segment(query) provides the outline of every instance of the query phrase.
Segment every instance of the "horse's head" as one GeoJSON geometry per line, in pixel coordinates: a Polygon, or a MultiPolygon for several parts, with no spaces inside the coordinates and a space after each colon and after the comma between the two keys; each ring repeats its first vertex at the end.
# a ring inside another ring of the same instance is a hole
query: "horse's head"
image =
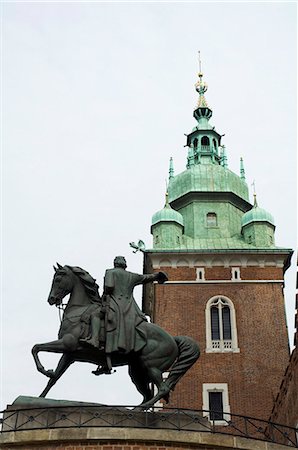
{"type": "Polygon", "coordinates": [[[55,272],[51,288],[48,299],[48,303],[51,305],[55,305],[57,306],[61,304],[64,297],[72,291],[73,283],[73,278],[74,276],[71,270],[66,266],[64,267],[57,263],[57,269],[54,265],[55,272]]]}

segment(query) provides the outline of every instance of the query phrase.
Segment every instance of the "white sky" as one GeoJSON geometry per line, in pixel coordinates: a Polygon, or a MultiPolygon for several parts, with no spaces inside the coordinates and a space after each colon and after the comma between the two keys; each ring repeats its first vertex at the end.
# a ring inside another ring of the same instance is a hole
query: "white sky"
{"type": "MultiPolygon", "coordinates": [[[[276,240],[278,246],[296,249],[296,3],[100,3],[2,2],[2,165],[3,169],[2,328],[2,392],[0,410],[20,395],[39,395],[48,380],[35,369],[31,351],[33,344],[56,339],[59,324],[58,311],[46,303],[53,275],[52,263],[79,265],[96,277],[101,289],[104,270],[112,265],[113,257],[120,253],[127,257],[129,270],[142,272],[142,255],[132,253],[127,243],[141,239],[151,248],[150,223],[152,214],[163,206],[169,157],[173,156],[176,174],[184,170],[186,161],[185,136],[195,124],[191,114],[198,98],[193,86],[197,79],[197,50],[201,50],[204,75],[209,87],[206,98],[213,111],[212,122],[224,137],[230,169],[239,174],[239,158],[243,156],[249,185],[255,180],[259,205],[273,214],[277,225],[276,240]]],[[[93,377],[91,365],[76,364],[72,366],[51,391],[49,397],[117,404],[137,404],[142,399],[127,377],[125,367],[112,376],[93,377]]],[[[293,340],[295,269],[287,277],[286,301],[291,344],[293,340]]],[[[43,360],[48,368],[54,368],[59,356],[44,356],[43,360]]],[[[139,289],[135,297],[142,297],[139,289]]]]}

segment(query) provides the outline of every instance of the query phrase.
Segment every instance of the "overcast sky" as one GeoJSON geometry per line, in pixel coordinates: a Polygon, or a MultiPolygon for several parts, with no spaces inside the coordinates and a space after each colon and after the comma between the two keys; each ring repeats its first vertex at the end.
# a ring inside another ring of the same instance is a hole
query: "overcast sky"
{"type": "MultiPolygon", "coordinates": [[[[150,224],[152,214],[163,207],[169,157],[174,157],[175,174],[184,170],[186,162],[185,136],[195,124],[192,114],[197,100],[194,84],[197,80],[197,51],[201,50],[204,78],[209,86],[206,98],[213,111],[211,122],[224,137],[230,169],[239,174],[239,158],[243,156],[249,187],[254,179],[259,205],[273,214],[276,224],[276,244],[283,247],[296,249],[296,3],[138,3],[2,2],[2,164],[3,170],[2,325],[2,392],[0,410],[20,395],[38,396],[48,380],[36,370],[31,353],[34,343],[55,340],[59,325],[58,310],[46,302],[52,279],[54,263],[77,265],[86,269],[96,278],[101,290],[104,270],[112,266],[114,255],[126,255],[130,271],[142,272],[142,254],[132,254],[128,242],[141,239],[151,248],[150,224]]],[[[49,397],[115,404],[138,404],[141,398],[127,376],[125,367],[110,376],[94,377],[91,364],[74,364],[49,393],[49,397]]],[[[291,344],[293,340],[295,269],[287,277],[286,301],[291,344]]],[[[55,368],[58,356],[45,354],[42,358],[47,368],[55,368]]],[[[135,297],[141,298],[140,288],[135,297]]]]}

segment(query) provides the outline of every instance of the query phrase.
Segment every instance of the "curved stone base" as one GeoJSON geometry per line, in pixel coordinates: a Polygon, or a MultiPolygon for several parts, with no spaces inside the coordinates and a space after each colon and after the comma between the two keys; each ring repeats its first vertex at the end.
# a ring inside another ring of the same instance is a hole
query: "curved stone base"
{"type": "Polygon", "coordinates": [[[226,435],[218,433],[214,434],[209,432],[195,432],[171,430],[134,429],[130,428],[108,428],[87,428],[79,429],[75,428],[34,430],[29,430],[3,433],[0,439],[0,448],[8,450],[32,450],[36,449],[45,450],[183,450],[187,449],[200,450],[230,450],[234,449],[251,450],[289,450],[288,446],[251,439],[226,435]]]}

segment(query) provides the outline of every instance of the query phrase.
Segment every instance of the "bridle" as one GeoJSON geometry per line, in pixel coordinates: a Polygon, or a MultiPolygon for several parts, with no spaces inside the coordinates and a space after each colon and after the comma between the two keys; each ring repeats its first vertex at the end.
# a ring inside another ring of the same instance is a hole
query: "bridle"
{"type": "Polygon", "coordinates": [[[58,312],[60,323],[61,325],[62,321],[62,316],[64,313],[65,309],[67,305],[67,303],[65,303],[61,302],[59,305],[57,304],[54,305],[58,308],[59,311],[58,312]]]}

